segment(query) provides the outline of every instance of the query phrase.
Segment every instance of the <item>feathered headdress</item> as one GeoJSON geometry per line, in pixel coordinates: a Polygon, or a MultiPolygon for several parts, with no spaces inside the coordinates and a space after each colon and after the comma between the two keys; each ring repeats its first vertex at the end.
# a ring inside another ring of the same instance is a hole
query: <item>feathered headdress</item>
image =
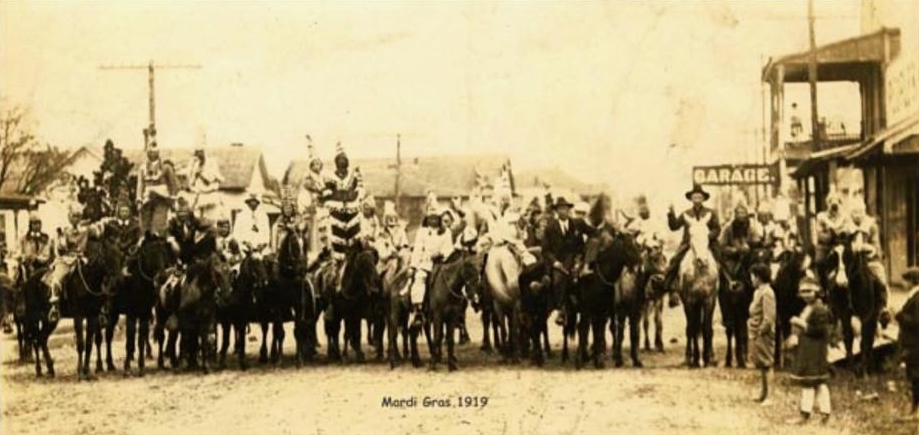
{"type": "Polygon", "coordinates": [[[311,136],[307,134],[306,136],[307,142],[308,156],[310,164],[311,164],[317,161],[321,161],[321,159],[317,156],[311,136]]]}
{"type": "Polygon", "coordinates": [[[347,156],[343,147],[340,141],[339,140],[336,144],[335,151],[335,157],[347,157],[347,156]]]}

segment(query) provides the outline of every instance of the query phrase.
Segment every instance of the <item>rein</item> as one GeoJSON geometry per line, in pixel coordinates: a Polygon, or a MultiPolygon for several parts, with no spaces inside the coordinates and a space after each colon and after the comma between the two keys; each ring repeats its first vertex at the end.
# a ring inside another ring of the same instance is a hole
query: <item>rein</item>
{"type": "Polygon", "coordinates": [[[103,289],[98,292],[93,292],[87,282],[83,273],[82,262],[78,259],[76,260],[77,266],[77,270],[80,280],[83,285],[86,292],[92,296],[98,297],[108,295],[103,289]]]}

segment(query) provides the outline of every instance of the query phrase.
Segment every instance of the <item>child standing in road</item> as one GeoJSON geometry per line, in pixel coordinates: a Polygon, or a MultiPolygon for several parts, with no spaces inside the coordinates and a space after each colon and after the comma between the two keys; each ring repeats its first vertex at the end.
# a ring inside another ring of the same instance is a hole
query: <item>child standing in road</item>
{"type": "Polygon", "coordinates": [[[769,405],[769,386],[771,382],[775,339],[775,328],[776,308],[774,291],[771,286],[771,270],[766,264],[755,264],[751,269],[751,279],[756,289],[753,298],[749,311],[748,328],[752,346],[752,361],[761,374],[761,394],[753,400],[764,405],[769,405]]]}
{"type": "Polygon", "coordinates": [[[829,377],[827,357],[828,342],[832,324],[830,311],[817,296],[820,291],[819,283],[813,276],[807,275],[800,281],[798,296],[807,304],[800,315],[791,319],[794,334],[792,340],[796,342],[797,350],[791,379],[802,386],[800,409],[800,417],[790,422],[796,424],[806,423],[812,415],[815,399],[822,417],[821,422],[826,423],[830,416],[831,410],[830,393],[827,382],[829,377]]]}

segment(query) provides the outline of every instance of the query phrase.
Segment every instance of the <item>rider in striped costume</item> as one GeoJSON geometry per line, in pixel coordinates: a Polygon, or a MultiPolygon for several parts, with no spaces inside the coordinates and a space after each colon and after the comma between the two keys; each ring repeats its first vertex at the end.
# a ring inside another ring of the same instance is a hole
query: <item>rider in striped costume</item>
{"type": "Polygon", "coordinates": [[[323,204],[329,213],[331,232],[331,240],[332,258],[337,262],[338,270],[336,281],[336,289],[340,286],[342,275],[345,268],[345,259],[347,250],[354,245],[361,230],[361,209],[363,197],[363,189],[359,171],[349,169],[349,160],[340,143],[336,145],[335,171],[325,177],[324,184],[329,193],[323,204]]]}

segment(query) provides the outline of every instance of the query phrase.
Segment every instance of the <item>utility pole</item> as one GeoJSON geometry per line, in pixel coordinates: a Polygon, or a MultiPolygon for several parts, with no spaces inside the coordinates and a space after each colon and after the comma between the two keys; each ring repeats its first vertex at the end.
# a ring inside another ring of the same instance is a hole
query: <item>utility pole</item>
{"type": "Polygon", "coordinates": [[[402,170],[401,153],[401,134],[397,134],[396,153],[395,175],[394,198],[394,204],[396,209],[399,210],[401,193],[401,175],[402,170]]]}
{"type": "Polygon", "coordinates": [[[201,65],[177,64],[155,64],[153,60],[150,60],[147,65],[134,64],[130,65],[103,65],[98,68],[102,70],[141,70],[145,69],[148,71],[149,107],[149,124],[148,128],[144,129],[145,143],[145,150],[151,143],[155,142],[156,131],[155,122],[155,85],[154,75],[156,69],[202,69],[201,65]]]}
{"type": "Polygon", "coordinates": [[[815,39],[815,31],[814,24],[815,20],[814,11],[814,0],[808,0],[808,15],[809,41],[810,47],[808,69],[808,76],[810,89],[811,109],[812,147],[812,152],[820,150],[820,129],[818,120],[817,91],[817,55],[815,39]]]}

